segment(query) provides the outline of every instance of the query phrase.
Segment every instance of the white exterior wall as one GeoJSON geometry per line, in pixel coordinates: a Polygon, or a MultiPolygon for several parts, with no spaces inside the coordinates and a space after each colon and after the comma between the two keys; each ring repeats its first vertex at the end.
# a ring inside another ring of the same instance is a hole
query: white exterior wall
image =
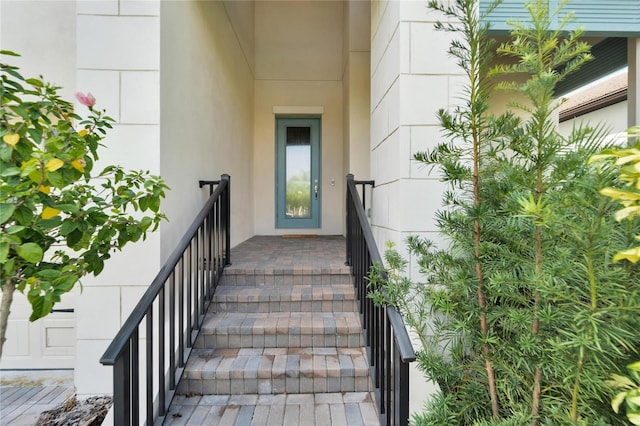
{"type": "Polygon", "coordinates": [[[627,126],[630,127],[640,125],[640,38],[630,38],[628,41],[628,117],[627,126]]]}
{"type": "Polygon", "coordinates": [[[558,129],[561,134],[566,136],[569,135],[573,127],[588,124],[594,125],[599,124],[607,126],[611,134],[616,134],[624,131],[628,128],[627,121],[628,102],[624,101],[609,106],[560,123],[558,129]]]}
{"type": "MultiPolygon", "coordinates": [[[[162,258],[168,256],[208,197],[208,187],[198,189],[198,180],[218,180],[223,173],[231,176],[231,240],[232,247],[253,235],[253,200],[251,196],[253,181],[253,78],[250,62],[252,45],[248,42],[241,45],[242,38],[252,39],[252,35],[241,28],[235,30],[229,19],[227,5],[221,1],[203,2],[162,2],[161,35],[161,97],[162,111],[160,160],[163,177],[171,188],[167,195],[165,212],[170,221],[162,226],[162,258]]],[[[248,1],[228,4],[238,23],[251,22],[253,15],[253,4],[248,1]]]]}
{"type": "MultiPolygon", "coordinates": [[[[465,80],[453,59],[447,55],[451,35],[434,30],[434,22],[442,17],[428,8],[422,1],[380,1],[372,3],[371,80],[371,176],[377,182],[373,194],[372,225],[379,248],[384,249],[386,241],[392,241],[401,252],[405,251],[405,239],[410,235],[421,235],[436,241],[440,240],[434,220],[436,211],[441,207],[442,194],[445,187],[440,181],[436,169],[433,173],[413,160],[414,153],[430,149],[441,141],[437,113],[438,109],[453,106],[458,100],[465,80]]],[[[421,411],[423,401],[434,389],[433,385],[425,382],[423,375],[414,368],[411,374],[411,411],[421,411]]],[[[419,279],[414,271],[410,271],[414,278],[419,279]]]]}
{"type": "Polygon", "coordinates": [[[345,173],[354,174],[356,180],[370,180],[369,144],[370,138],[370,21],[370,3],[362,1],[345,1],[344,6],[344,68],[343,82],[344,128],[343,160],[345,173]]]}
{"type": "MultiPolygon", "coordinates": [[[[76,1],[13,1],[3,0],[0,4],[0,50],[11,50],[23,56],[17,58],[3,56],[2,60],[20,67],[21,74],[26,78],[43,76],[45,80],[63,88],[59,92],[64,99],[72,100],[75,92],[76,26],[76,1]]],[[[7,333],[7,340],[3,349],[2,368],[73,368],[75,361],[75,313],[57,313],[32,323],[28,319],[32,309],[25,295],[15,293],[7,333]]],[[[72,293],[64,295],[57,308],[74,308],[76,295],[72,293]]]]}
{"type": "Polygon", "coordinates": [[[255,3],[255,79],[253,188],[255,235],[276,235],[298,233],[331,235],[342,234],[344,226],[344,190],[343,147],[343,5],[341,1],[268,1],[255,3]],[[322,208],[320,229],[279,229],[275,227],[275,111],[283,111],[282,115],[293,115],[308,112],[321,116],[321,155],[322,167],[320,191],[322,208]]]}
{"type": "MultiPolygon", "coordinates": [[[[97,99],[96,108],[104,108],[117,122],[104,141],[106,147],[102,150],[98,167],[108,164],[119,164],[129,169],[142,169],[160,175],[160,2],[152,0],[144,1],[77,1],[76,40],[77,52],[76,90],[84,92],[92,92],[97,99]]],[[[112,369],[99,364],[100,357],[160,268],[160,233],[155,233],[142,242],[129,246],[121,253],[115,253],[100,276],[85,279],[82,294],[77,298],[76,319],[77,340],[75,381],[78,397],[112,392],[112,369]]]]}
{"type": "Polygon", "coordinates": [[[413,160],[413,153],[430,149],[441,141],[436,110],[452,106],[456,101],[464,81],[454,61],[447,54],[450,36],[433,28],[434,21],[440,17],[421,1],[388,1],[372,3],[371,104],[371,163],[372,177],[376,182],[372,213],[372,223],[377,241],[381,248],[388,239],[401,248],[408,235],[425,235],[434,240],[438,240],[434,219],[435,212],[440,208],[443,186],[436,171],[432,173],[413,160]]]}

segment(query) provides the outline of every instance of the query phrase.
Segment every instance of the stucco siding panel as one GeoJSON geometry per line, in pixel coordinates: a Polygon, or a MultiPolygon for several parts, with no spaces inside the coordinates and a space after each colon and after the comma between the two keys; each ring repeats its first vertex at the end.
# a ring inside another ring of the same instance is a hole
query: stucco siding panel
{"type": "Polygon", "coordinates": [[[160,21],[158,17],[134,17],[78,15],[77,20],[77,33],[81,35],[77,39],[77,65],[79,69],[109,69],[140,70],[159,69],[159,31],[160,21]],[[81,36],[90,33],[91,37],[81,36]]]}
{"type": "Polygon", "coordinates": [[[400,83],[400,115],[401,125],[414,125],[437,124],[437,112],[440,108],[445,107],[449,97],[449,80],[447,76],[402,75],[400,83]]]}

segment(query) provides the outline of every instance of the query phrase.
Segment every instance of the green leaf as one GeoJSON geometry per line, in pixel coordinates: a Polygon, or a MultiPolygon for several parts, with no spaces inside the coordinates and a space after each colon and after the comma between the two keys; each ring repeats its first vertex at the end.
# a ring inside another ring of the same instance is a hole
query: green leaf
{"type": "Polygon", "coordinates": [[[9,277],[13,275],[15,272],[15,258],[10,258],[12,259],[9,259],[5,262],[0,270],[4,275],[5,277],[9,277]]]}
{"type": "Polygon", "coordinates": [[[16,209],[15,213],[15,217],[17,222],[22,225],[28,226],[33,219],[34,215],[32,210],[26,205],[22,205],[16,209]]]}
{"type": "Polygon", "coordinates": [[[60,233],[62,236],[66,236],[77,229],[77,223],[72,221],[73,220],[65,220],[62,224],[60,228],[60,233]]]}
{"type": "Polygon", "coordinates": [[[4,146],[0,148],[0,160],[7,162],[11,161],[11,158],[13,153],[13,149],[9,146],[4,146]]]}
{"type": "Polygon", "coordinates": [[[53,279],[57,278],[61,276],[61,272],[59,270],[51,269],[43,269],[45,270],[41,270],[36,273],[36,276],[40,278],[50,280],[48,279],[53,279]]]}
{"type": "Polygon", "coordinates": [[[20,175],[21,171],[20,168],[13,166],[15,167],[6,167],[1,171],[0,176],[5,177],[16,176],[20,175]]]}
{"type": "Polygon", "coordinates": [[[0,224],[7,222],[12,216],[15,210],[16,210],[16,206],[13,204],[6,203],[2,203],[1,205],[0,203],[0,224]]]}
{"type": "Polygon", "coordinates": [[[55,206],[56,209],[69,213],[77,213],[79,210],[78,206],[74,204],[60,204],[55,206]]]}
{"type": "Polygon", "coordinates": [[[160,205],[160,197],[150,197],[148,204],[149,209],[155,213],[156,213],[159,211],[160,205]]]}
{"type": "Polygon", "coordinates": [[[40,220],[39,225],[43,228],[47,230],[51,230],[61,225],[62,220],[60,216],[56,216],[52,218],[40,220]]]}
{"type": "Polygon", "coordinates": [[[30,263],[36,264],[40,262],[43,258],[43,250],[38,244],[34,243],[26,243],[18,246],[16,250],[18,255],[25,260],[30,263]]]}
{"type": "Polygon", "coordinates": [[[70,291],[78,280],[77,276],[71,275],[73,276],[67,276],[61,277],[57,279],[52,283],[57,290],[61,290],[62,292],[66,292],[70,291]]]}
{"type": "Polygon", "coordinates": [[[38,79],[34,78],[30,78],[26,80],[26,83],[30,84],[37,87],[44,87],[44,85],[42,81],[38,79]]]}
{"type": "Polygon", "coordinates": [[[634,371],[640,371],[640,361],[637,361],[631,364],[627,365],[627,368],[634,371]]]}
{"type": "Polygon", "coordinates": [[[4,264],[7,260],[10,247],[10,243],[2,241],[4,242],[0,242],[0,264],[4,264]]]}
{"type": "Polygon", "coordinates": [[[83,234],[82,232],[76,229],[75,229],[67,235],[66,238],[67,245],[72,248],[76,247],[77,244],[81,241],[83,234]]]}
{"type": "Polygon", "coordinates": [[[50,313],[53,306],[53,303],[51,299],[51,296],[47,293],[43,296],[29,292],[28,297],[32,307],[32,312],[28,320],[32,322],[44,317],[50,313]]]}
{"type": "Polygon", "coordinates": [[[26,229],[26,227],[24,226],[18,225],[14,225],[9,227],[4,231],[8,234],[11,235],[19,233],[26,229]]]}

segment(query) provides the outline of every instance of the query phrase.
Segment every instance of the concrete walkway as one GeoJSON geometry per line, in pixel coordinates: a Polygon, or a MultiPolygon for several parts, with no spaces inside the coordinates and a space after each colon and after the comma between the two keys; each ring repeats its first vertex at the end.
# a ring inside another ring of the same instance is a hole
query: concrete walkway
{"type": "Polygon", "coordinates": [[[75,391],[73,384],[73,370],[0,370],[0,426],[35,425],[41,413],[55,408],[74,395],[75,391]]]}

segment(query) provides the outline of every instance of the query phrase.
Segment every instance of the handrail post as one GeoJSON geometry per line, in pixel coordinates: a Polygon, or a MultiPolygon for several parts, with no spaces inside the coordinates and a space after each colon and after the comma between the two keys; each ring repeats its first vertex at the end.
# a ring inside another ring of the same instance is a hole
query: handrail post
{"type": "Polygon", "coordinates": [[[346,232],[347,236],[346,241],[346,260],[345,265],[352,266],[352,229],[351,230],[352,225],[351,221],[352,217],[351,205],[350,182],[353,182],[354,178],[354,174],[348,174],[346,178],[347,178],[346,193],[346,232]]]}
{"type": "Polygon", "coordinates": [[[365,194],[367,185],[375,186],[375,181],[356,181],[350,173],[346,180],[347,186],[347,264],[350,265],[360,309],[361,318],[369,360],[372,368],[372,377],[379,410],[380,423],[386,425],[407,426],[409,418],[409,363],[415,361],[415,354],[402,317],[393,306],[377,307],[368,296],[367,277],[373,264],[382,264],[382,259],[378,250],[366,212],[365,194]],[[362,198],[356,185],[362,185],[362,198]]]}
{"type": "Polygon", "coordinates": [[[224,210],[225,234],[225,266],[231,265],[230,246],[230,231],[231,209],[230,179],[230,175],[226,174],[221,175],[221,180],[227,183],[225,191],[224,200],[225,205],[224,210]]]}

